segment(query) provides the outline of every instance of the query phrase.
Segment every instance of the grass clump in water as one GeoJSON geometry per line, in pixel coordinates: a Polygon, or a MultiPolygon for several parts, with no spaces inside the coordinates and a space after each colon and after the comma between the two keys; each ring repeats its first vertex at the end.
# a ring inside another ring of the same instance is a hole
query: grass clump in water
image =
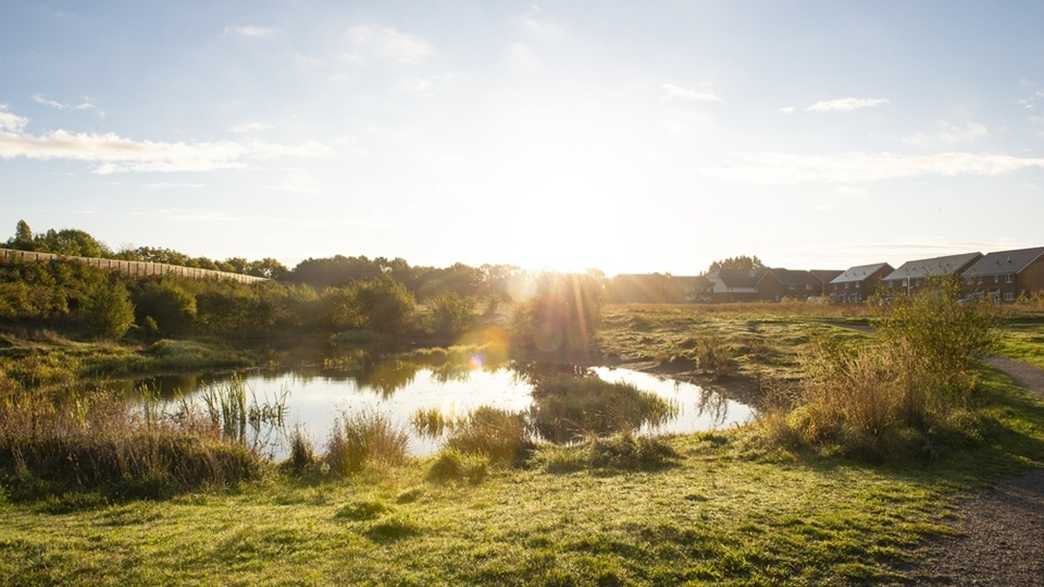
{"type": "Polygon", "coordinates": [[[529,412],[530,425],[543,438],[556,443],[570,442],[589,434],[603,436],[622,431],[633,431],[644,425],[656,425],[666,421],[677,413],[677,408],[653,393],[642,391],[632,384],[607,382],[595,377],[554,376],[538,381],[533,392],[534,403],[529,412]]]}
{"type": "Polygon", "coordinates": [[[411,419],[411,423],[418,434],[432,438],[436,438],[442,435],[450,424],[440,410],[433,408],[421,409],[414,413],[411,419]]]}
{"type": "Polygon", "coordinates": [[[522,459],[525,453],[533,447],[527,432],[524,415],[486,406],[482,406],[464,418],[453,421],[445,447],[460,453],[485,456],[493,463],[515,463],[522,459]]]}
{"type": "Polygon", "coordinates": [[[385,464],[401,464],[405,459],[408,437],[406,433],[395,426],[384,416],[376,412],[368,411],[351,414],[344,414],[336,420],[327,443],[327,449],[324,460],[331,474],[342,477],[361,471],[368,463],[385,464]]]}

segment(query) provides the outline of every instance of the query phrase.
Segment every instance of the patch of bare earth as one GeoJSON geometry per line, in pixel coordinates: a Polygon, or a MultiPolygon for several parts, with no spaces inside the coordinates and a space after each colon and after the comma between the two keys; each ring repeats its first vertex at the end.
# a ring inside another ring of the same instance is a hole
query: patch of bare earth
{"type": "MultiPolygon", "coordinates": [[[[960,520],[957,525],[958,536],[939,540],[929,547],[927,562],[915,570],[912,579],[918,583],[953,585],[1044,586],[1044,470],[1036,469],[1016,478],[997,483],[990,489],[970,496],[958,504],[956,513],[960,520]]],[[[1012,359],[996,357],[989,361],[992,366],[1008,374],[1028,390],[1044,399],[1044,370],[1012,359]]]]}

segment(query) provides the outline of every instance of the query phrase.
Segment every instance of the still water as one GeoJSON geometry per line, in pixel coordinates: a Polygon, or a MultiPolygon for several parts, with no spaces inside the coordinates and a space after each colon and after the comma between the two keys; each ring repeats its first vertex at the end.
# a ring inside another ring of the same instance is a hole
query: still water
{"type": "MultiPolygon", "coordinates": [[[[473,359],[462,365],[427,365],[393,359],[366,363],[365,368],[299,368],[276,372],[247,372],[236,375],[246,383],[249,401],[254,404],[281,402],[286,407],[283,431],[268,431],[263,442],[265,452],[278,459],[286,456],[285,433],[299,426],[320,447],[337,419],[342,414],[375,410],[409,434],[409,453],[418,456],[428,455],[438,450],[443,439],[418,434],[410,420],[419,409],[434,409],[449,417],[461,417],[484,405],[514,412],[525,412],[533,403],[532,369],[544,366],[503,361],[492,366],[473,359]]],[[[673,415],[664,421],[643,424],[636,432],[651,435],[683,433],[716,429],[747,422],[754,414],[750,407],[699,386],[627,369],[607,367],[567,367],[572,375],[596,376],[608,382],[624,382],[660,397],[673,406],[673,415]]],[[[137,380],[123,384],[134,388],[147,385],[158,391],[165,409],[173,410],[184,402],[198,402],[200,395],[210,386],[220,385],[233,375],[188,375],[137,380]]]]}

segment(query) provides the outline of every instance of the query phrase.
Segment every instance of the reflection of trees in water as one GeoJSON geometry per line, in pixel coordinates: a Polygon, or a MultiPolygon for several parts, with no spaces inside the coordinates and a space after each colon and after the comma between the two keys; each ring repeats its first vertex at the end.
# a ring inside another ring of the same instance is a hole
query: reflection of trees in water
{"type": "Polygon", "coordinates": [[[724,423],[728,415],[729,400],[726,396],[708,388],[700,387],[695,404],[697,411],[697,415],[702,416],[706,415],[711,417],[712,422],[716,425],[720,425],[724,423]]]}

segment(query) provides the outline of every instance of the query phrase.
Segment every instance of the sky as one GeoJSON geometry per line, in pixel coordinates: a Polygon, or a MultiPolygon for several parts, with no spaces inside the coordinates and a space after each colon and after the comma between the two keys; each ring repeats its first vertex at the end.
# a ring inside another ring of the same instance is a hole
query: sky
{"type": "Polygon", "coordinates": [[[275,257],[287,263],[334,254],[403,257],[415,265],[507,263],[538,269],[697,274],[716,258],[754,253],[771,266],[841,269],[851,265],[1044,244],[1044,2],[496,2],[72,2],[11,0],[0,6],[0,231],[23,218],[35,229],[74,227],[87,230],[111,246],[161,246],[210,257],[275,257]]]}

